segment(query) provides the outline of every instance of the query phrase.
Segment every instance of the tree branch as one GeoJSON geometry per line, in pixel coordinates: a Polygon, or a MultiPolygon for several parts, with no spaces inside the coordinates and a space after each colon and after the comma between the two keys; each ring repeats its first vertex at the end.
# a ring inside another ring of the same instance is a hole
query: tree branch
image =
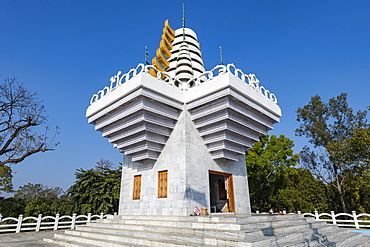
{"type": "Polygon", "coordinates": [[[18,163],[22,161],[27,157],[33,154],[40,152],[42,152],[54,150],[55,149],[43,148],[44,144],[43,144],[39,146],[40,147],[31,151],[27,152],[20,157],[15,159],[8,159],[4,161],[0,162],[0,167],[4,165],[4,164],[11,163],[18,163]]]}
{"type": "Polygon", "coordinates": [[[0,155],[3,155],[8,148],[9,146],[12,142],[18,135],[20,131],[26,128],[33,126],[37,126],[38,124],[30,122],[32,121],[30,120],[29,119],[27,123],[16,128],[16,129],[12,135],[10,136],[8,140],[4,145],[0,151],[0,155]]]}

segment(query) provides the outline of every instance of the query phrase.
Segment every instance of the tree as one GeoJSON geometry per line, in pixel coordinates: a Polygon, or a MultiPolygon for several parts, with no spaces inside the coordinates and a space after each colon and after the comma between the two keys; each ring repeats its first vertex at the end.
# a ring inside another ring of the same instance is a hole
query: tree
{"type": "Polygon", "coordinates": [[[13,197],[6,198],[2,197],[0,197],[0,214],[4,217],[18,217],[19,215],[24,213],[24,209],[26,205],[25,201],[22,199],[16,199],[13,197]]]}
{"type": "Polygon", "coordinates": [[[103,172],[107,169],[112,169],[113,165],[114,165],[111,161],[101,158],[97,163],[96,167],[95,165],[95,170],[98,171],[103,172]]]}
{"type": "Polygon", "coordinates": [[[19,187],[19,189],[15,191],[14,197],[6,198],[0,197],[0,213],[5,217],[10,217],[8,216],[16,217],[21,214],[25,216],[37,216],[38,214],[49,215],[54,215],[57,213],[71,215],[71,200],[64,192],[61,188],[57,187],[47,188],[49,187],[39,184],[33,184],[29,183],[19,187]]]}
{"type": "Polygon", "coordinates": [[[27,184],[19,187],[19,188],[16,192],[15,190],[14,198],[17,199],[22,199],[26,201],[30,201],[36,198],[44,197],[47,198],[54,199],[58,198],[65,193],[62,191],[64,190],[59,187],[55,187],[49,188],[48,187],[41,184],[33,184],[29,183],[27,184]]]}
{"type": "Polygon", "coordinates": [[[78,169],[76,173],[76,181],[67,191],[72,200],[73,208],[73,212],[78,213],[97,213],[101,212],[108,213],[112,213],[117,212],[118,208],[120,191],[121,177],[122,170],[120,166],[118,169],[111,169],[112,163],[106,160],[100,160],[95,168],[87,170],[82,169],[78,169]]]}
{"type": "Polygon", "coordinates": [[[292,147],[294,146],[293,141],[282,135],[278,137],[274,135],[261,136],[259,142],[255,143],[253,147],[249,149],[246,155],[246,161],[252,209],[255,210],[268,210],[272,208],[279,208],[278,204],[274,198],[280,188],[284,188],[285,184],[285,175],[296,171],[292,168],[297,164],[299,158],[297,154],[294,154],[292,147]]]}
{"type": "Polygon", "coordinates": [[[331,208],[331,204],[327,195],[327,186],[321,181],[314,178],[310,171],[306,169],[300,168],[294,168],[294,172],[286,173],[284,177],[285,182],[282,187],[278,190],[274,200],[275,200],[281,204],[290,212],[297,212],[298,210],[304,212],[311,212],[315,210],[326,212],[331,208]]]}
{"type": "Polygon", "coordinates": [[[343,156],[347,153],[347,159],[351,160],[352,164],[353,163],[357,162],[363,164],[361,165],[369,166],[370,164],[370,127],[366,127],[364,128],[354,129],[352,133],[352,136],[343,142],[338,149],[342,151],[341,155],[343,156]]]}
{"type": "MultiPolygon", "coordinates": [[[[38,99],[38,95],[25,89],[22,84],[18,83],[16,78],[7,79],[0,86],[0,191],[10,192],[12,188],[11,178],[12,177],[10,164],[15,164],[21,162],[28,157],[36,153],[53,150],[57,144],[53,140],[48,140],[47,134],[39,134],[34,130],[38,126],[42,126],[46,124],[47,120],[43,103],[38,99]]],[[[58,129],[54,136],[58,133],[58,129]]]]}
{"type": "Polygon", "coordinates": [[[346,191],[348,187],[346,183],[355,175],[352,171],[363,170],[363,163],[355,161],[346,144],[351,139],[356,142],[355,136],[356,131],[367,127],[366,111],[358,111],[354,114],[347,102],[347,94],[343,93],[338,96],[331,98],[328,103],[323,102],[318,95],[312,97],[310,102],[302,108],[298,108],[297,113],[297,120],[300,124],[296,131],[296,136],[305,136],[313,146],[313,150],[306,145],[301,152],[301,164],[312,172],[318,179],[335,188],[343,211],[347,213],[347,208],[345,200],[346,191]]]}
{"type": "Polygon", "coordinates": [[[65,214],[71,214],[71,201],[65,193],[60,187],[53,187],[49,188],[41,184],[33,184],[29,183],[19,188],[14,195],[13,200],[17,202],[23,201],[24,206],[19,214],[23,214],[25,216],[37,216],[38,214],[49,215],[55,215],[56,213],[65,214]]]}

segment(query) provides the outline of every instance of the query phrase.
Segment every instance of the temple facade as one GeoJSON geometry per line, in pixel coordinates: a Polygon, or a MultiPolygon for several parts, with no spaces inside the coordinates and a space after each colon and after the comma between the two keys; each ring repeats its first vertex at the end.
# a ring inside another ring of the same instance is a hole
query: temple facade
{"type": "Polygon", "coordinates": [[[86,113],[89,122],[120,151],[124,154],[119,211],[119,215],[190,215],[195,207],[208,209],[208,213],[233,213],[246,215],[251,214],[245,158],[245,153],[259,138],[273,128],[273,124],[278,123],[281,113],[275,95],[261,85],[254,74],[246,74],[232,64],[220,65],[208,71],[204,67],[197,35],[192,29],[183,27],[174,31],[165,20],[161,42],[150,65],[140,64],[125,74],[120,71],[110,78],[110,85],[93,95],[86,113]]]}

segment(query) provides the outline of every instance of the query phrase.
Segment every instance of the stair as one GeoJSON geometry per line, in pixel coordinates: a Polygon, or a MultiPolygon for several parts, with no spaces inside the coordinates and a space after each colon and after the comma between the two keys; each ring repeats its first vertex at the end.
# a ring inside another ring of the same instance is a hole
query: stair
{"type": "Polygon", "coordinates": [[[55,234],[53,239],[43,239],[47,242],[70,247],[94,247],[98,246],[111,247],[131,246],[135,247],[154,246],[160,247],[165,246],[171,247],[186,246],[202,246],[206,247],[217,246],[230,246],[234,247],[241,246],[253,247],[284,246],[294,247],[309,246],[315,247],[328,246],[343,247],[364,246],[370,246],[370,236],[351,232],[347,229],[340,229],[336,226],[327,224],[323,222],[317,222],[312,218],[304,218],[300,215],[266,215],[250,216],[218,215],[192,217],[176,216],[119,216],[115,215],[105,219],[99,220],[95,223],[89,223],[85,226],[77,226],[75,230],[66,230],[64,234],[55,234]]]}

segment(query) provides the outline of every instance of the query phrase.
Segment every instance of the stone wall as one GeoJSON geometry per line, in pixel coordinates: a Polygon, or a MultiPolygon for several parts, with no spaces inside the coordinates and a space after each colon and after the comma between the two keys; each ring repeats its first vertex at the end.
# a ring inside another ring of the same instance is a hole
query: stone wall
{"type": "Polygon", "coordinates": [[[130,156],[125,156],[123,164],[122,178],[119,214],[124,215],[181,215],[186,216],[193,212],[194,207],[205,208],[210,212],[210,202],[209,171],[218,171],[232,174],[233,178],[234,186],[235,210],[237,214],[250,214],[250,207],[248,186],[244,156],[241,154],[237,161],[213,160],[211,155],[208,151],[208,149],[191,119],[191,117],[184,104],[184,108],[174,129],[157,161],[145,161],[142,163],[132,162],[130,156]],[[167,198],[158,198],[158,171],[168,170],[168,194],[167,198]],[[141,195],[139,200],[133,200],[133,181],[135,175],[142,175],[141,190],[141,195]]]}

